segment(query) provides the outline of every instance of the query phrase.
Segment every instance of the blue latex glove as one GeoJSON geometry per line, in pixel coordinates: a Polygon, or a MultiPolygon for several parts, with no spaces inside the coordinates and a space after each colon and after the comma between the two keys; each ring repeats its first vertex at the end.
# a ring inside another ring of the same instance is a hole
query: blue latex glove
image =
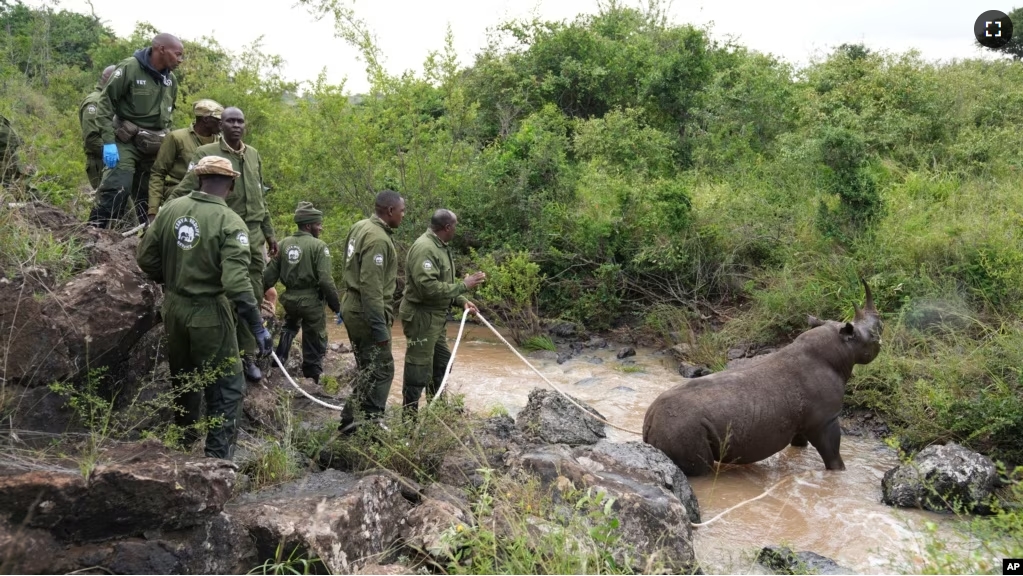
{"type": "Polygon", "coordinates": [[[337,325],[341,325],[343,323],[343,319],[342,315],[340,312],[336,313],[336,323],[337,325]]]}
{"type": "Polygon", "coordinates": [[[116,143],[103,144],[103,157],[104,163],[107,168],[114,168],[119,161],[119,155],[116,143]]]}
{"type": "Polygon", "coordinates": [[[254,330],[254,334],[258,347],[258,355],[261,357],[269,356],[272,350],[273,344],[271,336],[264,326],[259,326],[258,330],[254,330]]]}

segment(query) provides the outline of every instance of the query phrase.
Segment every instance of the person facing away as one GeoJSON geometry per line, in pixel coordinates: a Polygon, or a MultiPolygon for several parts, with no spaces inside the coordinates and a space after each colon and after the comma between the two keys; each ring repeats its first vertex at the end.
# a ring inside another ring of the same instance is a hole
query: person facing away
{"type": "MultiPolygon", "coordinates": [[[[262,287],[266,262],[263,251],[264,243],[271,258],[277,254],[278,248],[265,198],[265,187],[263,183],[261,157],[257,149],[244,143],[242,139],[246,128],[245,117],[242,111],[235,107],[227,107],[221,114],[222,137],[220,141],[198,147],[192,157],[190,165],[195,165],[206,156],[217,156],[229,160],[234,170],[240,173],[233,192],[227,199],[227,204],[246,222],[250,243],[249,277],[260,308],[265,294],[262,287]]],[[[256,344],[254,336],[244,323],[238,325],[239,347],[243,354],[243,371],[248,380],[258,382],[262,377],[262,372],[255,363],[256,344]]],[[[197,176],[189,170],[171,193],[170,197],[180,197],[196,187],[197,176]]]]}
{"type": "Polygon", "coordinates": [[[485,280],[485,273],[479,272],[467,275],[460,281],[456,279],[455,268],[449,244],[454,237],[457,223],[457,216],[448,209],[437,209],[431,217],[429,228],[413,244],[407,256],[405,268],[405,286],[399,309],[399,316],[407,343],[404,365],[402,394],[405,418],[413,419],[417,413],[420,398],[425,388],[429,401],[438,391],[451,355],[446,336],[447,314],[453,306],[462,307],[465,313],[477,313],[478,309],[464,294],[485,280]]]}
{"type": "Polygon", "coordinates": [[[178,91],[178,82],[173,72],[183,59],[183,46],[179,38],[162,32],[154,37],[150,48],[137,50],[134,55],[117,64],[97,103],[97,118],[103,143],[103,161],[106,169],[96,193],[95,204],[89,218],[89,225],[109,229],[114,222],[122,218],[129,198],[134,204],[139,223],[147,222],[148,187],[151,169],[163,140],[171,124],[178,91]]]}
{"type": "Polygon", "coordinates": [[[238,174],[224,158],[210,157],[202,160],[194,169],[199,177],[199,190],[167,204],[144,235],[138,247],[137,262],[148,277],[164,285],[165,298],[162,313],[168,344],[168,361],[178,409],[174,422],[184,429],[186,445],[190,447],[198,438],[196,427],[204,397],[207,415],[216,423],[206,432],[205,456],[228,459],[232,457],[245,384],[241,371],[235,328],[236,315],[248,324],[256,336],[261,353],[268,354],[273,343],[263,324],[247,274],[249,255],[249,239],[246,224],[224,203],[238,174]]]}
{"type": "Polygon", "coordinates": [[[281,241],[277,256],[272,260],[263,275],[263,287],[268,290],[280,280],[285,289],[279,298],[285,312],[284,327],[275,353],[282,364],[286,361],[293,341],[301,326],[302,336],[302,375],[318,383],[323,370],[323,358],[327,349],[328,338],[324,308],[325,303],[335,313],[339,313],[341,309],[338,293],[331,275],[332,265],[330,252],[326,243],[319,239],[322,229],[323,214],[310,203],[304,201],[299,203],[293,218],[299,231],[281,241]]]}
{"type": "Polygon", "coordinates": [[[79,107],[79,118],[83,140],[83,148],[86,158],[86,173],[92,190],[97,190],[101,182],[104,167],[103,160],[103,141],[98,120],[98,103],[101,96],[103,87],[105,87],[117,66],[109,65],[102,72],[94,91],[87,95],[79,107]]]}
{"type": "Polygon", "coordinates": [[[392,307],[397,275],[397,256],[391,236],[404,217],[405,201],[397,192],[386,190],[376,194],[374,216],[355,222],[346,237],[343,273],[345,289],[341,304],[345,325],[356,358],[357,373],[352,392],[343,409],[339,429],[346,433],[353,432],[359,415],[372,420],[383,415],[394,374],[394,364],[391,346],[392,307]]]}
{"type": "Polygon", "coordinates": [[[221,131],[221,115],[224,108],[214,100],[202,99],[193,103],[193,113],[195,120],[191,126],[171,131],[161,145],[153,165],[149,183],[148,206],[148,222],[151,222],[170,191],[178,185],[187,171],[189,163],[198,147],[215,142],[221,131]]]}

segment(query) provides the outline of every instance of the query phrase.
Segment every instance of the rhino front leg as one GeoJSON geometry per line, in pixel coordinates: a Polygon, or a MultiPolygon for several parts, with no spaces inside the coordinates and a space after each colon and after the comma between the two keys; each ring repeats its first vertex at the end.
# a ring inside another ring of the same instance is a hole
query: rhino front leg
{"type": "Polygon", "coordinates": [[[845,470],[845,466],[840,454],[841,431],[837,416],[815,433],[808,435],[809,442],[816,448],[824,463],[827,470],[845,470]]]}

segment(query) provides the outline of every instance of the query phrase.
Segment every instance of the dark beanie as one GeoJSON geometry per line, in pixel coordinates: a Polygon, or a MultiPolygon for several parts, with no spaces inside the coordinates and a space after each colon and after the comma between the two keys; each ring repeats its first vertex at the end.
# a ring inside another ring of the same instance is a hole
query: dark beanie
{"type": "Polygon", "coordinates": [[[323,218],[323,212],[314,208],[312,203],[307,201],[301,201],[299,203],[294,216],[295,223],[301,225],[303,224],[318,223],[322,222],[323,218]]]}

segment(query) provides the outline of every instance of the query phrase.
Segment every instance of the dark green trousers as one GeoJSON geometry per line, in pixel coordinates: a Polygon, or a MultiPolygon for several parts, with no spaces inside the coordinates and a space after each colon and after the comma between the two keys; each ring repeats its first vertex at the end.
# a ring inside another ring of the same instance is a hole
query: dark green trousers
{"type": "Polygon", "coordinates": [[[353,387],[352,395],[346,402],[342,412],[341,425],[345,426],[356,420],[358,415],[364,418],[376,418],[384,413],[387,399],[394,376],[394,363],[389,332],[387,344],[379,346],[374,339],[369,324],[356,309],[358,296],[346,292],[342,299],[342,314],[345,320],[344,324],[352,345],[357,367],[357,374],[353,387]]]}
{"type": "Polygon", "coordinates": [[[206,298],[187,298],[166,290],[163,308],[163,318],[168,344],[168,359],[173,388],[177,391],[176,402],[178,410],[174,423],[186,429],[185,441],[190,444],[199,438],[194,426],[200,418],[202,400],[205,399],[207,417],[220,419],[221,423],[209,429],[206,436],[205,456],[228,459],[232,457],[245,388],[238,351],[235,330],[235,312],[226,297],[206,298]]]}
{"type": "Polygon", "coordinates": [[[129,198],[134,203],[136,220],[140,223],[147,222],[148,193],[150,174],[156,155],[146,156],[132,144],[117,143],[119,162],[114,168],[104,170],[102,180],[96,191],[96,201],[89,218],[89,224],[102,228],[112,228],[117,222],[125,219],[125,212],[129,198]]]}
{"type": "Polygon", "coordinates": [[[402,320],[403,331],[407,341],[402,392],[403,404],[406,414],[413,414],[417,411],[420,398],[425,388],[427,394],[427,401],[431,400],[441,385],[446,368],[451,356],[446,337],[446,310],[428,310],[418,309],[403,300],[399,315],[402,320]]]}
{"type": "Polygon", "coordinates": [[[102,152],[95,154],[86,153],[86,171],[90,185],[93,190],[98,190],[101,183],[104,170],[104,165],[102,157],[102,152]]]}
{"type": "MultiPolygon", "coordinates": [[[[319,378],[323,371],[323,359],[326,353],[328,340],[324,302],[320,298],[317,289],[292,290],[287,288],[279,298],[285,313],[283,330],[291,334],[292,339],[301,329],[302,337],[302,375],[309,378],[319,378]]],[[[282,339],[288,336],[282,334],[282,339]]]]}
{"type": "MultiPolygon", "coordinates": [[[[265,262],[263,250],[266,241],[259,222],[248,222],[249,233],[250,261],[248,270],[249,276],[257,306],[257,309],[261,308],[264,299],[263,278],[263,272],[265,268],[265,262]]],[[[255,338],[248,324],[238,318],[236,330],[238,347],[242,353],[252,356],[257,355],[258,347],[255,338]]]]}

